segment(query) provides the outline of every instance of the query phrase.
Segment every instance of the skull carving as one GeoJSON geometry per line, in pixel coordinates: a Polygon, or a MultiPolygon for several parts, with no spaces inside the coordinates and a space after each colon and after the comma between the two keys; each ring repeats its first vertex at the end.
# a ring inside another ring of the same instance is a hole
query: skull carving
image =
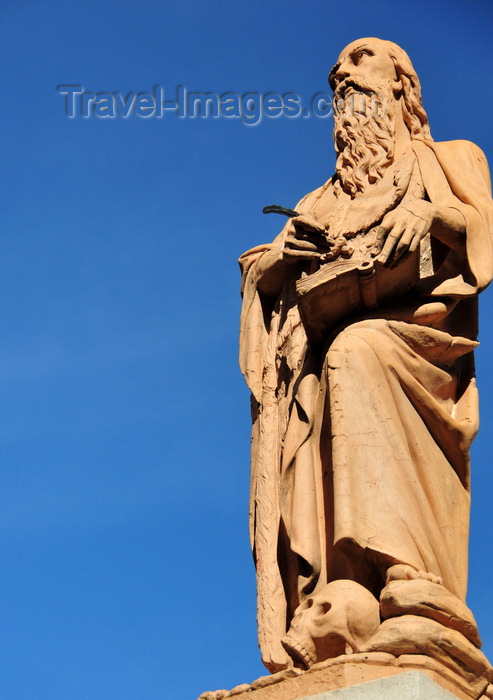
{"type": "Polygon", "coordinates": [[[366,641],[370,639],[380,626],[379,602],[367,589],[351,580],[337,580],[329,583],[302,602],[296,610],[289,629],[282,641],[283,646],[296,663],[306,668],[318,662],[347,653],[358,652],[366,641]]]}

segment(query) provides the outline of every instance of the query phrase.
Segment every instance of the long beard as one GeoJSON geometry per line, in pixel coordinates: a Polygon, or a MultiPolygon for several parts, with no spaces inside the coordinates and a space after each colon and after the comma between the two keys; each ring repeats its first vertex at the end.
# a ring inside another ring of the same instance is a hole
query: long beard
{"type": "Polygon", "coordinates": [[[336,111],[334,115],[334,143],[337,155],[336,168],[337,180],[335,184],[336,195],[342,189],[353,198],[382,177],[388,165],[393,161],[395,144],[395,116],[393,95],[387,86],[381,86],[378,93],[381,97],[379,108],[375,109],[375,98],[360,94],[354,94],[354,98],[345,99],[348,104],[346,110],[341,114],[336,111]],[[349,109],[350,103],[359,104],[359,100],[365,98],[367,106],[365,115],[349,109]]]}

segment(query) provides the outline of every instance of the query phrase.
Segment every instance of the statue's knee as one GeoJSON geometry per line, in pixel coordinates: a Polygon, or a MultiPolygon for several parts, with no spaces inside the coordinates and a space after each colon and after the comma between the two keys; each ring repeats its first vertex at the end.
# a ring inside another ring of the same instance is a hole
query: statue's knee
{"type": "Polygon", "coordinates": [[[364,357],[375,350],[380,340],[383,331],[387,329],[387,323],[380,319],[371,319],[358,322],[349,326],[341,331],[336,337],[329,348],[328,355],[341,353],[361,353],[364,357]]]}

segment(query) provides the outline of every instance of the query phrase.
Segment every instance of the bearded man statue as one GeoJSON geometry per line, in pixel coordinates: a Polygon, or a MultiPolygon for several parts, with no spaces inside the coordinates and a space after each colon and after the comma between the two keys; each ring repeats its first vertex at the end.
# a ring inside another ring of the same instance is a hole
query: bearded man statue
{"type": "Polygon", "coordinates": [[[273,672],[295,665],[304,668],[330,657],[362,650],[425,654],[426,638],[434,637],[431,654],[450,667],[479,664],[481,673],[490,668],[478,650],[480,643],[473,616],[465,605],[470,498],[469,481],[469,448],[479,426],[473,352],[477,344],[477,296],[493,277],[493,207],[488,166],[483,152],[469,141],[433,142],[422,102],[419,80],[405,51],[391,42],[367,37],[344,48],[328,79],[334,92],[336,172],[324,185],[303,197],[274,243],[256,247],[239,258],[243,274],[240,363],[252,396],[253,425],[250,530],[257,575],[259,642],[265,666],[273,672]],[[358,276],[349,276],[345,287],[335,271],[364,264],[381,275],[383,289],[364,303],[349,303],[358,276]],[[303,307],[302,286],[319,275],[332,281],[333,292],[320,296],[317,332],[313,334],[309,307],[303,307]],[[450,661],[450,646],[468,650],[450,661]],[[386,289],[385,274],[393,275],[393,281],[386,289]]]}

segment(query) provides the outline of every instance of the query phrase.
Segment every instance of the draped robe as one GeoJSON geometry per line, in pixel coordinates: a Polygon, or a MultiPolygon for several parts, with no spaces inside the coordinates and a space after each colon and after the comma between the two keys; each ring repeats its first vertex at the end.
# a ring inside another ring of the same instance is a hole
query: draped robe
{"type": "MultiPolygon", "coordinates": [[[[465,220],[467,256],[462,256],[443,246],[431,273],[421,279],[412,301],[393,300],[383,308],[347,319],[335,329],[327,329],[326,343],[313,345],[307,338],[298,309],[295,288],[299,267],[294,264],[277,299],[264,296],[258,289],[259,260],[268,251],[282,248],[285,230],[270,244],[252,249],[239,258],[243,273],[243,302],[240,338],[240,364],[252,396],[252,433],[250,532],[257,573],[258,629],[263,661],[271,671],[286,666],[286,655],[280,644],[297,605],[319,586],[338,578],[351,578],[378,595],[388,566],[399,562],[441,577],[446,588],[464,600],[467,582],[467,548],[470,498],[469,487],[469,448],[478,427],[477,393],[474,376],[473,350],[477,343],[477,295],[493,278],[493,208],[488,168],[484,155],[474,144],[462,141],[440,143],[413,141],[412,149],[426,197],[436,206],[456,208],[465,220]]],[[[322,189],[308,195],[297,205],[297,211],[315,216],[322,189]]]]}

